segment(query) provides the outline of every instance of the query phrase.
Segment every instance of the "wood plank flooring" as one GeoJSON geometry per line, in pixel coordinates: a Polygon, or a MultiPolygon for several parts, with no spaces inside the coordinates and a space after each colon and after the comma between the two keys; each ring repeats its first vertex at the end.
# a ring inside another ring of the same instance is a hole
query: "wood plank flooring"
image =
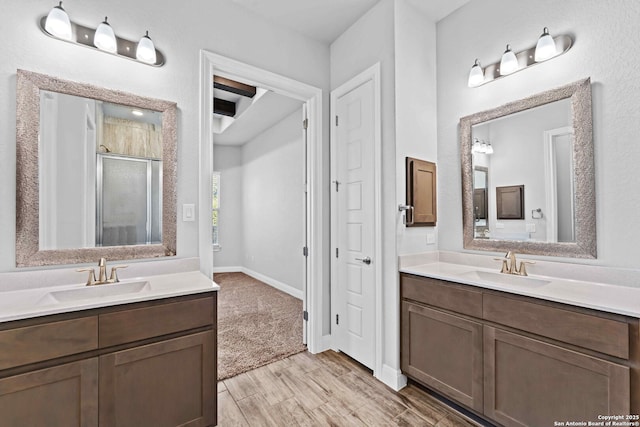
{"type": "Polygon", "coordinates": [[[329,351],[317,355],[304,352],[228,379],[218,383],[218,425],[222,427],[233,426],[415,426],[440,427],[471,427],[476,426],[417,387],[411,385],[396,393],[374,378],[369,371],[342,354],[329,351]]]}

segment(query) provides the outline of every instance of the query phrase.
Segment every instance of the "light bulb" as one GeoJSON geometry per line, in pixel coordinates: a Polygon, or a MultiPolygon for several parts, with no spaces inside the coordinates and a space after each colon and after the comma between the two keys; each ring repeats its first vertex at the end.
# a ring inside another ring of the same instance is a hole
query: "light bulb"
{"type": "Polygon", "coordinates": [[[107,21],[107,16],[105,19],[98,27],[95,32],[94,39],[94,45],[101,50],[113,53],[117,53],[117,44],[114,32],[111,26],[107,21]]]}
{"type": "Polygon", "coordinates": [[[535,62],[541,62],[547,60],[557,55],[557,50],[555,42],[548,32],[548,28],[544,27],[543,33],[538,40],[535,51],[535,62]]]}
{"type": "Polygon", "coordinates": [[[507,44],[505,52],[504,52],[500,62],[500,75],[506,75],[510,74],[514,72],[518,69],[518,61],[515,55],[508,44],[507,44]]]}
{"type": "Polygon", "coordinates": [[[52,35],[61,39],[70,40],[72,39],[72,30],[70,20],[67,13],[62,6],[62,1],[60,1],[58,6],[56,6],[48,13],[45,24],[45,30],[52,35]]]}
{"type": "Polygon", "coordinates": [[[148,35],[148,30],[145,35],[139,40],[136,50],[136,58],[141,61],[150,64],[155,64],[156,60],[156,52],[155,47],[153,42],[148,35]]]}
{"type": "Polygon", "coordinates": [[[484,73],[481,66],[478,61],[478,59],[476,59],[470,71],[468,79],[468,87],[474,87],[478,86],[484,82],[484,73]]]}

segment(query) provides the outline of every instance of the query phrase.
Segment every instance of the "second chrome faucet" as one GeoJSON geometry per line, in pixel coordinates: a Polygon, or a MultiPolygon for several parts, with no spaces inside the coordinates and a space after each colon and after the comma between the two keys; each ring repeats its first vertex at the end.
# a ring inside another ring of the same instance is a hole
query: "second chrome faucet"
{"type": "Polygon", "coordinates": [[[129,266],[125,265],[119,265],[111,267],[111,272],[109,278],[107,278],[107,267],[105,258],[100,258],[98,265],[99,268],[98,279],[96,279],[95,272],[94,268],[89,268],[79,269],[75,271],[82,272],[89,272],[88,278],[85,286],[101,285],[100,284],[116,283],[120,281],[117,275],[117,270],[121,268],[125,268],[129,266]]]}

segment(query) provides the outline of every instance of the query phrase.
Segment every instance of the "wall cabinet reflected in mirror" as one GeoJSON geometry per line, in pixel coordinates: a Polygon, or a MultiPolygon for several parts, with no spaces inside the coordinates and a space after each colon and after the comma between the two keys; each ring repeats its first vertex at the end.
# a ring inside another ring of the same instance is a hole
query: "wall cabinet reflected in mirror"
{"type": "Polygon", "coordinates": [[[17,77],[16,258],[17,267],[93,262],[102,257],[121,260],[176,255],[176,107],[175,103],[63,80],[18,69],[17,77]]]}

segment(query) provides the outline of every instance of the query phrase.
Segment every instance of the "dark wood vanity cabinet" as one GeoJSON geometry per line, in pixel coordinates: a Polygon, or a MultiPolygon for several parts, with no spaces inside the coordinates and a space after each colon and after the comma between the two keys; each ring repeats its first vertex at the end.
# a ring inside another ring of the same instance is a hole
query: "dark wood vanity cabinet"
{"type": "Polygon", "coordinates": [[[449,398],[497,425],[512,426],[532,426],[554,425],[554,421],[598,421],[598,415],[627,415],[640,413],[640,320],[453,283],[402,273],[401,278],[401,369],[408,377],[449,398]]]}
{"type": "Polygon", "coordinates": [[[217,376],[216,341],[217,293],[209,293],[137,303],[0,324],[0,361],[0,424],[15,426],[44,425],[54,427],[83,426],[212,426],[217,424],[216,380],[217,376]],[[12,353],[11,348],[21,349],[12,353]]]}

